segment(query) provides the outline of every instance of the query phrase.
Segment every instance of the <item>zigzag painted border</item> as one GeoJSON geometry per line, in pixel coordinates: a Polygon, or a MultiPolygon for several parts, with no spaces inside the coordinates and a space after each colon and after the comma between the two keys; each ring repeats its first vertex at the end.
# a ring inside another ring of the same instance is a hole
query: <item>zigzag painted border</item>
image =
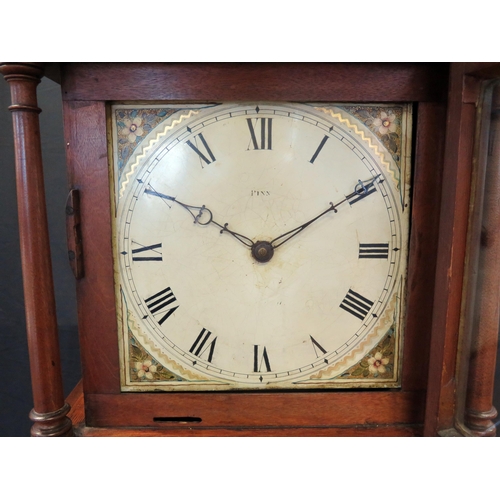
{"type": "Polygon", "coordinates": [[[149,140],[149,144],[142,146],[142,152],[137,154],[135,161],[130,167],[128,172],[125,175],[125,179],[122,183],[119,192],[118,199],[120,199],[123,195],[132,175],[134,174],[135,170],[141,161],[146,155],[149,150],[163,137],[171,130],[178,125],[183,121],[200,112],[197,110],[190,110],[187,114],[183,114],[178,118],[173,120],[170,125],[165,126],[163,130],[149,140]]]}
{"type": "MultiPolygon", "coordinates": [[[[129,328],[133,335],[143,348],[147,351],[166,368],[182,378],[187,382],[213,382],[199,374],[196,374],[183,367],[178,363],[170,358],[164,351],[158,343],[150,341],[142,332],[134,315],[131,311],[128,311],[127,318],[129,328]]],[[[181,384],[181,381],[172,381],[174,382],[165,381],[166,384],[181,384]]],[[[143,387],[146,383],[140,383],[139,387],[143,387]]],[[[157,381],[154,385],[161,385],[157,381]]],[[[129,383],[135,385],[133,381],[129,383]]]]}
{"type": "MultiPolygon", "coordinates": [[[[356,348],[352,350],[343,358],[333,365],[314,374],[309,378],[312,380],[332,381],[336,383],[373,382],[373,379],[364,380],[362,379],[358,380],[348,379],[344,382],[338,378],[344,370],[352,366],[363,357],[359,358],[360,354],[365,354],[377,346],[379,340],[384,337],[389,329],[388,325],[393,323],[397,304],[399,299],[398,290],[395,290],[381,318],[381,325],[364,339],[356,348]]],[[[384,379],[383,383],[389,383],[397,380],[395,369],[393,379],[384,379]]]]}
{"type": "Polygon", "coordinates": [[[356,123],[351,123],[349,119],[342,116],[340,112],[336,113],[330,108],[317,107],[314,109],[328,114],[352,130],[364,141],[368,144],[368,145],[380,159],[381,163],[385,166],[387,171],[391,176],[398,190],[400,186],[400,174],[399,170],[393,161],[387,161],[386,156],[383,151],[380,151],[378,146],[372,142],[372,139],[368,136],[366,136],[364,131],[358,127],[356,123]]]}

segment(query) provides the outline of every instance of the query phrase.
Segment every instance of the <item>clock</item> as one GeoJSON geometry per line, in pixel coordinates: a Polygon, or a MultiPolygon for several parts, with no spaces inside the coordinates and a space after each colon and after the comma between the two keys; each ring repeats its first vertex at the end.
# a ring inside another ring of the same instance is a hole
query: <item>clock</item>
{"type": "MultiPolygon", "coordinates": [[[[500,75],[497,64],[480,63],[298,64],[92,64],[70,63],[45,68],[61,84],[70,194],[67,201],[68,253],[76,280],[83,379],[65,403],[63,396],[46,222],[35,88],[44,67],[33,63],[3,63],[0,68],[12,89],[17,158],[21,241],[34,402],[33,435],[236,435],[387,436],[493,434],[490,376],[494,360],[469,345],[484,345],[488,334],[479,327],[479,342],[474,344],[473,305],[482,301],[489,288],[475,280],[481,225],[484,185],[493,190],[489,200],[499,199],[486,175],[490,110],[496,107],[487,83],[500,75]]],[[[497,325],[496,308],[485,308],[480,316],[497,325]]]]}
{"type": "Polygon", "coordinates": [[[122,391],[168,390],[254,390],[400,386],[399,349],[402,344],[409,216],[409,151],[411,128],[411,105],[345,105],[254,102],[234,104],[114,105],[111,110],[116,218],[115,262],[122,371],[122,391]]]}

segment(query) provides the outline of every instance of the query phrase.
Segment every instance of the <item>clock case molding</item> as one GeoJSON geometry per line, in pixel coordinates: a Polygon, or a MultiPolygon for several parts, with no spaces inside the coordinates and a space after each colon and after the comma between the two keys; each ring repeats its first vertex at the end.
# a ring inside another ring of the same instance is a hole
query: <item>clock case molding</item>
{"type": "Polygon", "coordinates": [[[490,83],[500,76],[500,65],[491,63],[338,63],[274,64],[66,63],[62,64],[0,63],[0,69],[11,88],[14,131],[22,263],[34,402],[32,436],[87,435],[248,435],[385,436],[494,435],[492,396],[497,335],[498,307],[485,310],[491,326],[475,329],[474,308],[485,294],[498,300],[498,277],[486,285],[476,279],[482,223],[492,214],[490,241],[498,258],[498,243],[495,239],[495,209],[483,202],[499,199],[499,183],[486,182],[488,158],[485,152],[490,132],[497,130],[489,121],[490,112],[499,102],[490,83]],[[401,388],[377,390],[335,390],[214,393],[121,393],[114,286],[107,115],[110,102],[155,102],[287,101],[354,103],[414,103],[412,209],[401,388]],[[76,279],[83,378],[66,402],[63,393],[43,183],[36,86],[44,74],[61,84],[70,195],[67,206],[69,255],[76,279]],[[472,351],[487,338],[490,349],[472,351]]]}

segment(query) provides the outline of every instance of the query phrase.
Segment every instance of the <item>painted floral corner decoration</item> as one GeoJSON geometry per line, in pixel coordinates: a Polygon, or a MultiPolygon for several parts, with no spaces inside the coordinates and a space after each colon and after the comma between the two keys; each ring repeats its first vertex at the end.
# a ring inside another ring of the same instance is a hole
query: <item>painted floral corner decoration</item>
{"type": "Polygon", "coordinates": [[[125,165],[135,150],[152,129],[172,114],[178,110],[176,109],[124,109],[115,110],[116,115],[118,154],[118,169],[120,175],[125,165]]]}
{"type": "Polygon", "coordinates": [[[358,363],[342,374],[339,378],[351,379],[355,378],[358,379],[362,378],[367,379],[384,379],[382,378],[392,379],[394,372],[395,336],[395,325],[393,325],[379,344],[373,349],[358,363]]]}
{"type": "Polygon", "coordinates": [[[401,167],[400,163],[401,157],[401,123],[403,110],[402,107],[395,106],[390,108],[386,107],[366,106],[347,106],[343,108],[360,121],[372,131],[373,131],[393,157],[399,168],[401,167]]]}
{"type": "Polygon", "coordinates": [[[165,381],[180,381],[184,380],[165,368],[140,345],[135,338],[129,331],[129,372],[131,381],[136,382],[165,381]]]}

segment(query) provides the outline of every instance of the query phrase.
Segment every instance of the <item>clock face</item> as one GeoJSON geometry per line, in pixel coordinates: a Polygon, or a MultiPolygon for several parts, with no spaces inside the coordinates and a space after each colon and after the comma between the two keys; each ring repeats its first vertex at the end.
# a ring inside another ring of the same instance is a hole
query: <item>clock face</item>
{"type": "Polygon", "coordinates": [[[350,106],[255,103],[245,104],[153,106],[117,105],[112,108],[113,121],[116,218],[115,248],[123,390],[212,390],[312,388],[366,386],[397,386],[408,234],[408,176],[400,161],[402,147],[407,144],[408,107],[381,109],[350,106]]]}

